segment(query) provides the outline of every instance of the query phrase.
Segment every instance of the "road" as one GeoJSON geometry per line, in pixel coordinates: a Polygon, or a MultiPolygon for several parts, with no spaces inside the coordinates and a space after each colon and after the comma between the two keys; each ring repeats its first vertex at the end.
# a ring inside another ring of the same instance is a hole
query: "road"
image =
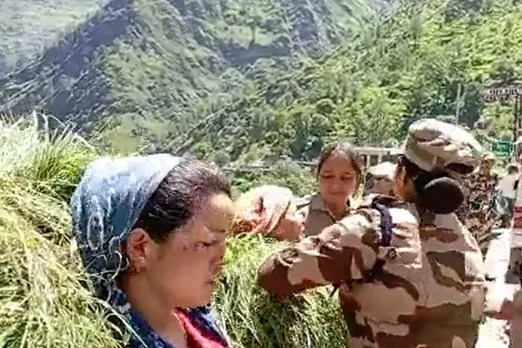
{"type": "MultiPolygon", "coordinates": [[[[490,277],[495,278],[500,282],[505,283],[505,276],[508,270],[510,253],[510,234],[508,229],[496,230],[500,234],[496,238],[492,240],[485,258],[486,270],[486,274],[490,277]]],[[[479,333],[479,339],[475,348],[500,348],[509,347],[509,338],[505,331],[508,326],[507,321],[487,318],[481,326],[479,333]]],[[[512,295],[517,285],[509,284],[502,285],[501,283],[493,284],[494,293],[512,298],[512,295]]]]}

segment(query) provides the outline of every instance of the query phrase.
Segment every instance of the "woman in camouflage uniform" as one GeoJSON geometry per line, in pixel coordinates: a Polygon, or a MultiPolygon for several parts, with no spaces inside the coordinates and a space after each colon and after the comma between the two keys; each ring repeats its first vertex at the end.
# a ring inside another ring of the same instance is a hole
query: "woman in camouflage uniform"
{"type": "MultiPolygon", "coordinates": [[[[319,185],[319,192],[314,195],[302,198],[297,202],[297,206],[304,219],[304,236],[313,236],[350,214],[352,208],[351,203],[352,196],[358,189],[362,181],[362,166],[353,148],[348,143],[336,143],[325,146],[319,157],[316,172],[316,177],[319,185]]],[[[348,289],[344,288],[339,292],[339,299],[344,318],[350,331],[355,324],[354,310],[358,305],[348,289]]]]}
{"type": "Polygon", "coordinates": [[[323,149],[319,158],[316,173],[319,189],[316,194],[301,198],[295,199],[292,192],[287,188],[270,185],[256,187],[241,195],[236,202],[236,214],[232,228],[235,233],[259,233],[281,240],[292,241],[304,237],[295,231],[300,230],[305,236],[316,235],[325,228],[333,224],[350,213],[350,198],[360,185],[362,176],[362,169],[355,153],[350,145],[342,143],[328,145],[323,149]]]}
{"type": "Polygon", "coordinates": [[[351,145],[344,143],[335,143],[327,146],[323,149],[319,157],[316,172],[316,176],[319,188],[316,194],[299,199],[296,202],[298,210],[305,217],[304,226],[304,234],[307,236],[317,235],[325,228],[333,224],[346,216],[350,213],[350,200],[359,187],[362,180],[362,167],[351,145]]]}
{"type": "Polygon", "coordinates": [[[482,149],[471,134],[458,127],[429,118],[412,124],[394,177],[394,191],[398,198],[377,195],[368,197],[368,203],[336,224],[325,229],[318,235],[309,237],[269,257],[259,268],[259,284],[274,295],[284,296],[321,285],[341,283],[352,290],[359,308],[355,311],[357,326],[351,333],[350,348],[382,348],[403,347],[472,348],[476,342],[484,301],[484,281],[482,256],[476,241],[453,214],[465,198],[458,181],[460,174],[471,172],[477,164],[482,149]]]}

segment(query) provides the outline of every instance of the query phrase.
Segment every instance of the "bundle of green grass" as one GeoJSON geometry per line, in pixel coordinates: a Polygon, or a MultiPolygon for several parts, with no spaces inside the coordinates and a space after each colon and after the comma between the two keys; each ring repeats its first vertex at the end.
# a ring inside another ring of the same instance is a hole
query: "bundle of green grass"
{"type": "MultiPolygon", "coordinates": [[[[58,347],[118,347],[107,326],[105,305],[96,300],[84,285],[89,283],[79,261],[78,254],[70,240],[70,217],[68,207],[69,198],[85,167],[97,154],[85,141],[68,132],[52,134],[39,128],[37,120],[13,122],[0,119],[0,347],[58,347]]],[[[226,256],[227,266],[217,291],[214,309],[236,348],[277,347],[343,347],[345,331],[335,296],[329,297],[330,288],[315,290],[284,301],[277,301],[256,285],[257,267],[268,254],[281,247],[281,244],[271,243],[257,236],[230,239],[226,256]]]]}
{"type": "Polygon", "coordinates": [[[235,348],[269,348],[346,347],[346,330],[336,295],[331,297],[332,287],[324,287],[312,290],[281,300],[272,296],[257,285],[256,281],[258,267],[271,253],[284,247],[284,243],[267,240],[258,235],[240,235],[232,238],[228,241],[223,277],[218,287],[215,302],[220,322],[230,337],[235,348]]]}
{"type": "Polygon", "coordinates": [[[82,284],[85,278],[75,253],[71,249],[68,237],[70,233],[70,218],[68,212],[67,199],[86,164],[93,158],[94,152],[80,139],[67,132],[53,134],[38,130],[38,121],[24,120],[14,123],[7,120],[0,120],[0,347],[117,347],[105,325],[105,319],[95,300],[82,284]]]}

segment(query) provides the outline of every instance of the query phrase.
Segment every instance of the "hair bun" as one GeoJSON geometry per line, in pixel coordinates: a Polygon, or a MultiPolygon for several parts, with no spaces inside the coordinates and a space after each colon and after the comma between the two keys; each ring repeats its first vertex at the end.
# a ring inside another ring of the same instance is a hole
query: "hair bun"
{"type": "Polygon", "coordinates": [[[461,185],[456,180],[446,176],[447,177],[441,177],[428,181],[420,191],[418,192],[420,200],[425,208],[436,214],[449,214],[455,212],[462,204],[465,198],[465,194],[461,185]]]}

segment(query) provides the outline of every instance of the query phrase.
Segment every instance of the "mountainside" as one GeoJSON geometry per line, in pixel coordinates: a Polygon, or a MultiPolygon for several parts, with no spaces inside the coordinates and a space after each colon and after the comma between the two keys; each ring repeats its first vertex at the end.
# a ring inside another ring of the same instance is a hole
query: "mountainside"
{"type": "Polygon", "coordinates": [[[16,66],[20,67],[44,49],[55,42],[59,34],[65,30],[72,28],[84,21],[103,5],[108,0],[1,0],[0,5],[0,77],[16,66]]]}
{"type": "Polygon", "coordinates": [[[144,138],[153,144],[169,134],[179,134],[201,116],[201,103],[225,102],[238,91],[243,91],[246,78],[262,78],[266,66],[276,67],[278,71],[289,68],[300,57],[318,57],[339,43],[348,32],[360,22],[375,17],[375,8],[383,6],[361,0],[112,0],[93,17],[66,35],[29,65],[0,80],[0,109],[13,113],[27,113],[35,108],[51,114],[61,121],[74,123],[84,131],[94,131],[104,124],[112,143],[127,142],[130,149],[137,148],[144,138]],[[165,121],[177,127],[174,133],[166,126],[165,121]],[[218,97],[211,97],[213,92],[221,92],[218,97]]]}
{"type": "Polygon", "coordinates": [[[489,120],[490,128],[482,131],[495,138],[511,140],[512,108],[510,103],[483,104],[483,87],[493,81],[508,81],[522,75],[522,4],[518,1],[507,0],[483,1],[406,1],[391,16],[359,33],[352,34],[336,52],[318,62],[310,62],[286,76],[273,76],[271,82],[255,84],[246,95],[211,111],[206,118],[188,132],[172,138],[164,147],[181,153],[189,151],[201,157],[213,158],[217,156],[221,161],[247,161],[266,156],[285,156],[305,160],[315,158],[324,142],[334,139],[348,139],[359,145],[397,146],[409,124],[422,117],[441,117],[454,123],[459,83],[461,87],[459,122],[472,128],[479,119],[489,120]]]}

